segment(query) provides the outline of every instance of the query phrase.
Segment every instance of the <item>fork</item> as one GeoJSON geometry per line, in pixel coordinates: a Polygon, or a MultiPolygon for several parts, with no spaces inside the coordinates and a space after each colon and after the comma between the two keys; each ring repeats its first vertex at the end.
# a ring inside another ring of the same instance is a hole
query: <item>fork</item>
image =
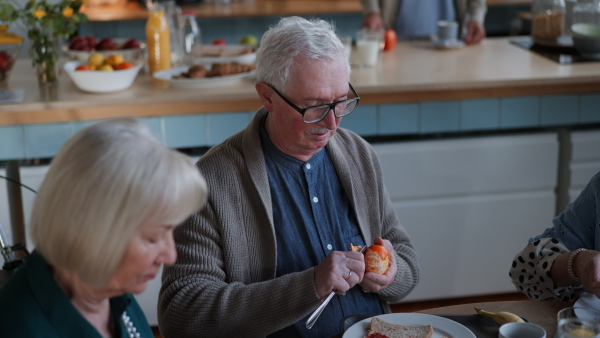
{"type": "MultiPolygon", "coordinates": [[[[327,297],[319,306],[309,317],[306,322],[306,327],[307,329],[311,329],[315,323],[326,306],[328,304],[335,294],[335,291],[331,291],[329,295],[327,297]]],[[[360,253],[364,253],[367,248],[366,244],[360,251],[360,253]]]]}

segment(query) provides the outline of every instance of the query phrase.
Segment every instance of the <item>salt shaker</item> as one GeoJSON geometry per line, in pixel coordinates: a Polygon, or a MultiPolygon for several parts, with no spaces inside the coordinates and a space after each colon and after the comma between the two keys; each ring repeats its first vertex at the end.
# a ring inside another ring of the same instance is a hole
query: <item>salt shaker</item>
{"type": "Polygon", "coordinates": [[[182,12],[183,17],[181,30],[182,34],[182,42],[183,58],[184,64],[189,66],[193,65],[195,59],[202,56],[201,32],[196,20],[195,13],[193,10],[186,10],[182,12]]]}

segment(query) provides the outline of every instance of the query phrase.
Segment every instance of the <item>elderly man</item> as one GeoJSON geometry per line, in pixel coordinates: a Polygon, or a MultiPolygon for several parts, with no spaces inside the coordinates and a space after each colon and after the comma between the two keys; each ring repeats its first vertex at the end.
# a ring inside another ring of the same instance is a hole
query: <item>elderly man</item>
{"type": "Polygon", "coordinates": [[[197,163],[209,186],[210,195],[207,207],[176,230],[175,238],[179,257],[175,265],[165,270],[159,303],[160,331],[167,337],[254,337],[267,336],[292,337],[303,336],[326,337],[339,333],[340,319],[353,314],[380,314],[390,310],[387,302],[400,300],[412,290],[418,281],[417,257],[404,228],[400,225],[383,184],[380,165],[372,148],[356,134],[338,127],[342,117],[351,113],[360,99],[349,81],[349,66],[343,46],[328,23],[322,20],[310,21],[297,17],[289,17],[282,20],[264,34],[257,54],[255,87],[264,105],[247,128],[209,150],[197,163]],[[366,273],[363,254],[349,251],[349,244],[360,245],[377,243],[385,245],[392,254],[392,263],[386,274],[366,273]],[[336,294],[312,329],[305,328],[305,319],[333,290],[336,294]]]}
{"type": "Polygon", "coordinates": [[[435,35],[437,30],[437,20],[459,21],[460,25],[460,31],[467,31],[459,37],[469,44],[473,44],[482,40],[486,35],[483,23],[487,8],[485,0],[362,0],[364,15],[363,26],[373,29],[390,28],[395,30],[399,39],[407,40],[422,39],[429,39],[430,35],[435,35]]]}

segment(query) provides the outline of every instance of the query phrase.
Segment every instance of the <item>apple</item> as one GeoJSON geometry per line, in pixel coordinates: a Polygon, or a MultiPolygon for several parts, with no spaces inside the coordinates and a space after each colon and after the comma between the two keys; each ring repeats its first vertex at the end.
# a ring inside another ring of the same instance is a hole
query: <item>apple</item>
{"type": "Polygon", "coordinates": [[[255,47],[258,45],[258,41],[256,37],[252,35],[247,35],[243,37],[240,39],[239,44],[247,45],[255,47]]]}
{"type": "Polygon", "coordinates": [[[222,39],[215,39],[211,41],[211,44],[214,45],[218,45],[223,46],[227,45],[227,44],[226,40],[222,39]]]}
{"type": "Polygon", "coordinates": [[[124,49],[128,49],[139,48],[140,45],[137,39],[133,38],[131,38],[125,42],[121,48],[124,49]]]}
{"type": "Polygon", "coordinates": [[[96,46],[97,45],[97,41],[95,36],[91,35],[89,35],[85,37],[85,39],[87,42],[88,46],[90,46],[90,49],[96,46]]]}
{"type": "Polygon", "coordinates": [[[0,72],[5,72],[9,70],[12,66],[12,58],[10,54],[9,54],[5,51],[0,51],[0,72]]]}
{"type": "Polygon", "coordinates": [[[392,29],[388,29],[385,31],[384,40],[385,42],[384,47],[384,51],[388,51],[393,50],[395,46],[397,41],[397,37],[396,32],[392,29]]]}
{"type": "Polygon", "coordinates": [[[71,40],[69,45],[69,49],[82,51],[85,50],[89,50],[95,45],[89,45],[88,40],[85,38],[78,36],[76,36],[71,40]]]}
{"type": "Polygon", "coordinates": [[[116,49],[116,45],[114,41],[110,38],[102,38],[98,43],[96,46],[96,50],[101,51],[115,50],[116,49]]]}

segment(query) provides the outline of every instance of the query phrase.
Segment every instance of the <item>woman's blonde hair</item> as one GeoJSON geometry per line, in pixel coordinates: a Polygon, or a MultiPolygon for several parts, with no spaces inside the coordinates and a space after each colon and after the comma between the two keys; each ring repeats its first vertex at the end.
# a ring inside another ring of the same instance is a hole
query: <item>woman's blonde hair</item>
{"type": "Polygon", "coordinates": [[[128,244],[139,226],[143,224],[178,224],[203,207],[207,197],[206,183],[190,158],[161,144],[151,133],[145,124],[136,119],[122,118],[101,122],[87,127],[70,139],[53,159],[48,172],[37,194],[33,207],[31,221],[32,238],[38,250],[51,265],[56,265],[77,273],[86,284],[100,287],[113,275],[124,254],[128,244]]]}

